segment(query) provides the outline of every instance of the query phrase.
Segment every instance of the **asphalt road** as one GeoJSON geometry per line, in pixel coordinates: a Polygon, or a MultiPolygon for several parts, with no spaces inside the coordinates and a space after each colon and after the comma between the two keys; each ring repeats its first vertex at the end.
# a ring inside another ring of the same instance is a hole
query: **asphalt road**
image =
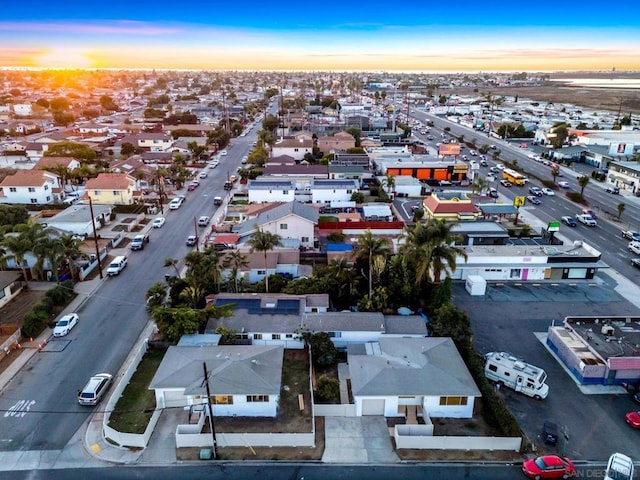
{"type": "Polygon", "coordinates": [[[182,259],[191,248],[185,245],[185,240],[194,230],[194,219],[202,215],[212,216],[214,211],[213,196],[224,195],[223,185],[229,172],[233,173],[255,138],[255,131],[249,135],[236,139],[216,169],[208,169],[209,175],[194,192],[186,192],[187,199],[179,210],[172,211],[165,207],[166,224],[160,229],[151,229],[149,243],[143,251],[128,252],[129,264],[119,276],[107,278],[97,291],[79,309],[80,322],[67,337],[52,340],[46,350],[35,355],[22,372],[5,388],[0,396],[0,451],[58,450],[64,447],[81,425],[96,408],[103,408],[105,402],[95,407],[81,407],[77,401],[77,391],[83,387],[91,375],[102,372],[117,373],[148,320],[144,294],[154,282],[163,282],[165,273],[175,275],[173,269],[163,267],[165,258],[182,259]]]}

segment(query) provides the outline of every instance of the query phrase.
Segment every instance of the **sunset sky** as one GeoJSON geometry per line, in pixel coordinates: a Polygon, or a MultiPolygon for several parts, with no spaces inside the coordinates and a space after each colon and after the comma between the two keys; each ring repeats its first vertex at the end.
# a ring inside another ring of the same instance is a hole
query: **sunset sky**
{"type": "Polygon", "coordinates": [[[603,2],[547,0],[512,2],[425,0],[421,1],[307,2],[276,2],[193,0],[185,3],[143,0],[113,0],[99,3],[74,0],[36,2],[4,2],[0,16],[0,67],[86,68],[149,68],[235,70],[379,70],[442,72],[590,70],[640,70],[640,4],[635,0],[617,3],[615,9],[603,9],[603,2]]]}

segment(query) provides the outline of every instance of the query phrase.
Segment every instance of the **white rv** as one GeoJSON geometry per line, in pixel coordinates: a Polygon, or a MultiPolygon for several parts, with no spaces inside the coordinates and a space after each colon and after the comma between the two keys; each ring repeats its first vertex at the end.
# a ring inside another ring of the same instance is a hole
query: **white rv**
{"type": "Polygon", "coordinates": [[[485,364],[484,373],[487,378],[499,384],[510,388],[516,391],[537,399],[543,399],[547,397],[549,388],[545,383],[547,376],[544,370],[540,368],[524,362],[523,360],[505,352],[490,352],[485,355],[485,364]]]}

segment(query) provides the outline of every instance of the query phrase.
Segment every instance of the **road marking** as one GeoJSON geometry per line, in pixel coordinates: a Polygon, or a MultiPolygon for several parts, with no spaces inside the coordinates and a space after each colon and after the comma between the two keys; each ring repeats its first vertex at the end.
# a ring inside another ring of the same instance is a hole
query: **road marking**
{"type": "Polygon", "coordinates": [[[10,407],[8,411],[4,413],[4,417],[14,417],[21,418],[25,416],[29,411],[32,406],[37,402],[34,400],[22,400],[19,401],[11,407],[10,407]]]}

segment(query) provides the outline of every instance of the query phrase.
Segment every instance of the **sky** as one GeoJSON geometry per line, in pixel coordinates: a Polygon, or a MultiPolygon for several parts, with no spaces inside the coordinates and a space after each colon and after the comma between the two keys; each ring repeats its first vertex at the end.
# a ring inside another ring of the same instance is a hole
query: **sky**
{"type": "Polygon", "coordinates": [[[0,10],[0,67],[151,69],[395,71],[458,72],[612,70],[640,70],[640,1],[624,0],[612,3],[593,0],[570,2],[560,0],[497,1],[483,0],[360,1],[348,2],[334,0],[287,2],[273,2],[246,0],[190,0],[186,2],[157,0],[113,0],[102,2],[71,0],[32,0],[28,2],[6,1],[0,10]]]}

